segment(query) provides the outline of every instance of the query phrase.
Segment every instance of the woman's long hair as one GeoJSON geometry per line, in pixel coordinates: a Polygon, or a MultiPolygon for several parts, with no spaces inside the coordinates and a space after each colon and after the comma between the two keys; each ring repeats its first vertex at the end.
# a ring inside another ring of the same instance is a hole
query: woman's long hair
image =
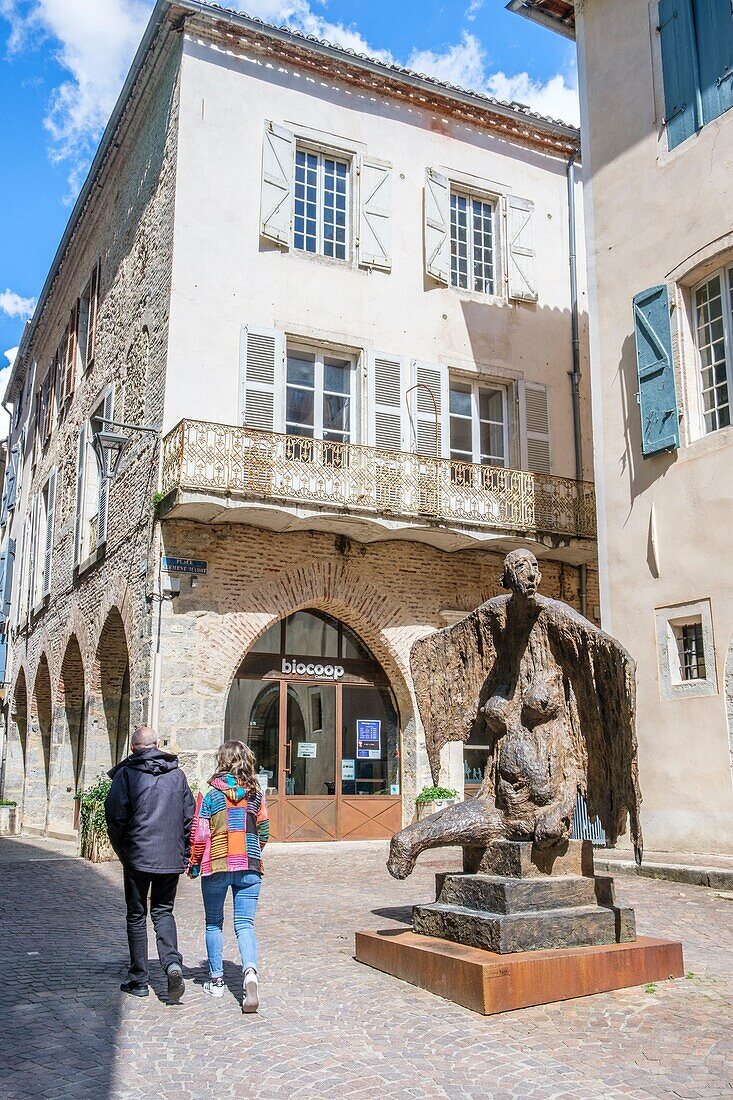
{"type": "Polygon", "coordinates": [[[255,758],[251,748],[242,742],[234,740],[227,740],[221,744],[217,752],[215,772],[209,781],[211,784],[216,777],[225,774],[231,774],[235,776],[238,784],[246,790],[249,796],[254,797],[260,791],[255,775],[255,758]]]}

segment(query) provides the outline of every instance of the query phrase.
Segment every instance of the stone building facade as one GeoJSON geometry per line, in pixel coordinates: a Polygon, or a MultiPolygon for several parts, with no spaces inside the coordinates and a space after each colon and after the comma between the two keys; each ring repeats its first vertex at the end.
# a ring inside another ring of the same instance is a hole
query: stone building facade
{"type": "MultiPolygon", "coordinates": [[[[413,814],[415,793],[430,780],[409,671],[410,645],[497,592],[503,554],[517,545],[531,546],[541,560],[544,590],[597,617],[593,494],[577,452],[590,453],[590,403],[583,384],[574,409],[566,163],[579,145],[573,129],[213,7],[160,0],[20,347],[7,395],[14,411],[9,446],[16,459],[3,517],[14,554],[6,574],[9,702],[2,790],[21,804],[24,828],[66,834],[74,830],[75,795],[126,753],[131,725],[151,722],[199,785],[206,781],[223,734],[252,740],[281,839],[384,836],[413,814]],[[102,420],[120,422],[128,439],[114,479],[104,479],[93,447],[102,420]]],[[[440,778],[462,790],[471,770],[460,746],[450,746],[440,778]]]]}

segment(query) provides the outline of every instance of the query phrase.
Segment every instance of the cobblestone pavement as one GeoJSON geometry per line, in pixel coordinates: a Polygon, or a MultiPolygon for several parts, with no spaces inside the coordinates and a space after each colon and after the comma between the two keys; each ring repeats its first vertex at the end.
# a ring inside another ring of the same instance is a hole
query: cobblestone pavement
{"type": "Polygon", "coordinates": [[[596,1097],[733,1098],[733,902],[708,889],[639,879],[619,880],[619,893],[636,908],[640,933],[680,936],[684,943],[687,979],[485,1018],[356,963],[352,958],[354,930],[389,926],[407,918],[411,902],[430,900],[434,870],[458,864],[454,854],[429,854],[406,883],[393,882],[386,873],[384,844],[271,846],[257,925],[261,950],[261,1010],[257,1016],[242,1016],[236,1001],[240,985],[231,926],[226,941],[228,995],[213,1002],[199,988],[205,976],[199,885],[184,880],[180,891],[179,926],[189,985],[182,1006],[165,1004],[163,976],[156,961],[151,968],[155,995],[144,1001],[122,997],[117,988],[125,969],[124,916],[119,865],[95,867],[71,857],[68,846],[41,841],[0,840],[0,1095],[6,1100],[33,1097],[153,1098],[245,1097],[249,1100],[288,1098],[415,1098],[419,1100],[564,1097],[585,1100],[596,1097]]]}

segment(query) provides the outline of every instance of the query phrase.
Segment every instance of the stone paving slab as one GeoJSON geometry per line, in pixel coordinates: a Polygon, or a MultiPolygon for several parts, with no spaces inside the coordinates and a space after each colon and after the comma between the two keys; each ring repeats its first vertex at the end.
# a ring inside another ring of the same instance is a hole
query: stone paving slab
{"type": "Polygon", "coordinates": [[[628,874],[723,890],[733,890],[733,856],[706,855],[702,854],[647,852],[640,867],[636,865],[632,851],[624,849],[598,849],[595,855],[596,869],[614,874],[628,874]]]}
{"type": "Polygon", "coordinates": [[[257,925],[261,951],[261,1010],[257,1016],[242,1016],[237,1002],[241,981],[229,914],[225,942],[227,996],[212,1002],[200,989],[205,976],[200,885],[183,880],[178,911],[188,988],[181,1006],[165,1004],[165,982],[156,961],[152,966],[154,994],[144,1002],[124,997],[117,988],[125,969],[124,912],[119,864],[93,866],[72,857],[57,842],[0,840],[0,972],[3,978],[0,1012],[0,1095],[6,1100],[59,1096],[118,1100],[242,1096],[250,1100],[413,1097],[419,1100],[610,1097],[733,1100],[733,907],[710,890],[630,877],[619,883],[620,901],[635,906],[640,934],[682,938],[689,978],[485,1018],[353,961],[353,931],[408,922],[411,904],[433,900],[435,871],[460,869],[457,853],[426,853],[409,881],[397,883],[385,871],[386,844],[270,846],[257,925]]]}

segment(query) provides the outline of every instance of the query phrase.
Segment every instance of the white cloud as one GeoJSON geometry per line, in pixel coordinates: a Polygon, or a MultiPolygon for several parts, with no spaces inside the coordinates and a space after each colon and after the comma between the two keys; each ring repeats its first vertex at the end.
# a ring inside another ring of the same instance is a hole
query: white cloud
{"type": "MultiPolygon", "coordinates": [[[[18,353],[19,348],[17,346],[5,351],[4,354],[8,362],[8,366],[0,367],[0,378],[2,378],[2,374],[12,366],[18,353]]],[[[0,387],[1,392],[2,387],[0,387]]]]}
{"type": "MultiPolygon", "coordinates": [[[[116,99],[152,9],[152,0],[0,0],[0,13],[10,24],[9,50],[13,53],[51,42],[56,60],[68,75],[52,92],[44,123],[49,135],[51,160],[68,166],[71,199],[76,194],[116,99]]],[[[438,50],[414,50],[407,60],[407,67],[457,85],[525,103],[537,111],[576,122],[578,116],[577,93],[560,73],[544,84],[525,74],[488,73],[485,53],[477,36],[465,31],[459,41],[438,50]]],[[[325,0],[236,0],[233,5],[255,17],[292,28],[389,63],[398,61],[390,52],[373,47],[354,26],[331,22],[324,16],[325,0]]],[[[465,18],[472,21],[485,0],[468,0],[465,18]]]]}
{"type": "Polygon", "coordinates": [[[534,80],[525,72],[509,76],[502,72],[490,74],[487,80],[487,90],[495,97],[508,102],[515,101],[526,105],[538,113],[562,120],[574,125],[579,125],[579,103],[577,86],[572,83],[567,83],[564,74],[557,74],[545,83],[534,80]]]}
{"type": "Polygon", "coordinates": [[[7,288],[4,292],[0,292],[0,312],[5,313],[8,317],[15,318],[26,319],[31,316],[35,308],[36,302],[36,298],[25,298],[7,288]]]}

